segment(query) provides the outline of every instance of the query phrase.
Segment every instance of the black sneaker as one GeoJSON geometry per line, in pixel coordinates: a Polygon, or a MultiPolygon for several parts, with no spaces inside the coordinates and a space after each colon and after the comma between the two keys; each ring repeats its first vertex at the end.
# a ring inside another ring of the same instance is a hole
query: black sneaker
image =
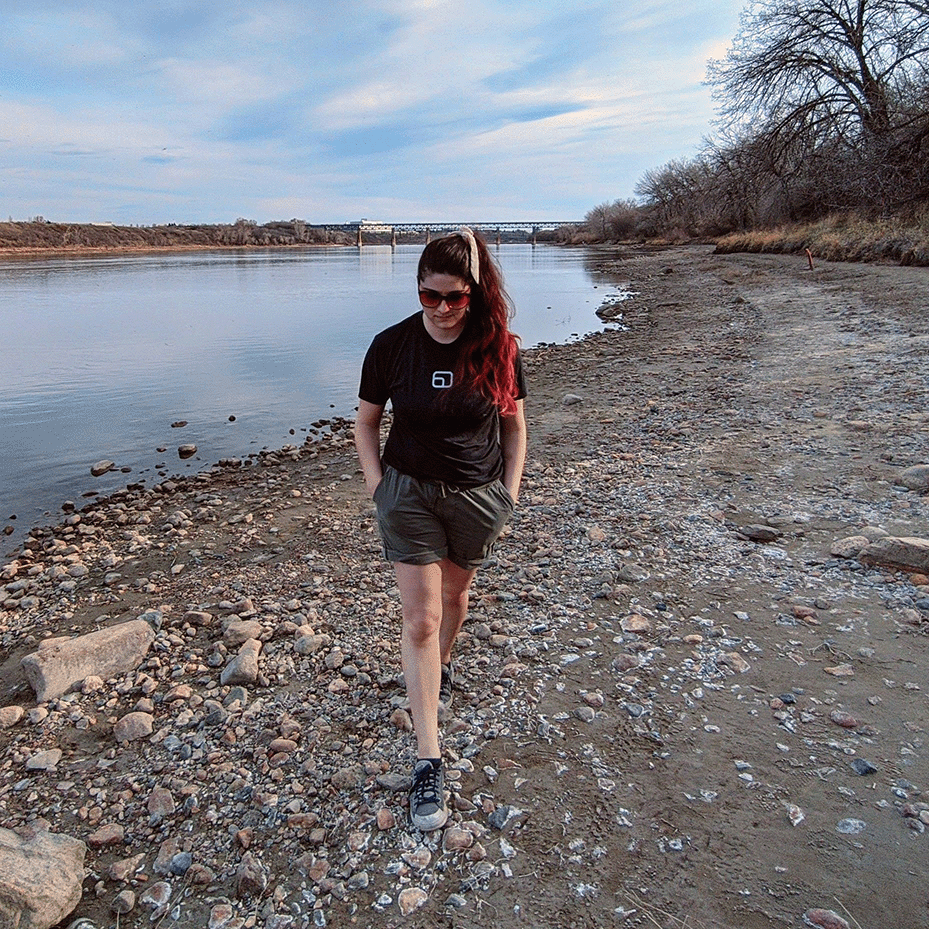
{"type": "Polygon", "coordinates": [[[409,815],[413,826],[425,832],[436,830],[444,826],[448,817],[444,796],[444,778],[441,760],[419,759],[414,767],[411,786],[409,792],[409,815]]]}
{"type": "Polygon", "coordinates": [[[452,704],[453,698],[454,670],[451,661],[448,665],[441,664],[441,678],[439,694],[440,714],[448,711],[452,704]]]}

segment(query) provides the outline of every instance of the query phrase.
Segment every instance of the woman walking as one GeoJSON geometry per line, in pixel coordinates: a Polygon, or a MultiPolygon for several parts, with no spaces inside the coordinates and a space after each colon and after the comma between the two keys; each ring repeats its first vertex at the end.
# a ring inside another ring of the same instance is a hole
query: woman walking
{"type": "Polygon", "coordinates": [[[355,442],[369,493],[374,497],[385,557],[393,563],[402,604],[401,659],[418,747],[410,791],[410,817],[414,826],[425,831],[441,828],[448,819],[437,721],[440,703],[447,709],[452,702],[454,681],[452,650],[467,613],[469,589],[477,571],[511,515],[517,499],[526,455],[525,390],[517,340],[508,327],[511,308],[499,271],[482,239],[468,229],[428,243],[419,261],[417,277],[421,310],[375,336],[362,368],[355,442]],[[389,399],[394,418],[381,456],[380,423],[389,399]]]}

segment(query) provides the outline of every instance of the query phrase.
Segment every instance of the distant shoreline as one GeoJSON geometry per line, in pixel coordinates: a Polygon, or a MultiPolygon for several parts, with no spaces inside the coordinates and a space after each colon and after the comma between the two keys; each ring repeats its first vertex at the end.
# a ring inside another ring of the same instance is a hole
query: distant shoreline
{"type": "Polygon", "coordinates": [[[125,226],[96,223],[70,223],[50,222],[38,217],[28,222],[0,222],[0,256],[10,258],[52,255],[93,255],[153,253],[220,248],[224,249],[298,247],[321,245],[349,245],[355,243],[355,237],[340,229],[312,225],[300,220],[293,220],[258,224],[250,220],[240,219],[233,223],[183,225],[125,226]]]}
{"type": "Polygon", "coordinates": [[[310,224],[301,220],[278,221],[259,224],[243,218],[231,223],[185,225],[125,226],[95,223],[55,223],[38,217],[33,220],[0,222],[0,260],[57,256],[91,257],[117,255],[156,254],[210,250],[248,250],[272,248],[349,247],[360,245],[363,231],[363,245],[423,245],[427,240],[428,232],[406,231],[399,235],[388,231],[377,231],[349,224],[331,226],[310,224]]]}
{"type": "Polygon", "coordinates": [[[278,250],[295,250],[340,247],[346,247],[345,243],[301,243],[299,244],[235,245],[213,244],[196,244],[101,246],[60,246],[0,247],[0,260],[12,258],[40,258],[53,256],[64,257],[97,257],[129,255],[198,252],[198,251],[254,251],[271,249],[278,250]]]}

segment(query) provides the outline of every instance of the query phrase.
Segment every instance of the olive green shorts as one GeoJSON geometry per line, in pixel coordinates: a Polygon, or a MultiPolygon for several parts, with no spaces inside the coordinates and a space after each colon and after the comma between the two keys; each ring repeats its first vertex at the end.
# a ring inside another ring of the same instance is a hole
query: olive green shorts
{"type": "Polygon", "coordinates": [[[373,494],[385,557],[388,561],[420,565],[430,564],[447,558],[466,571],[477,568],[490,553],[514,509],[513,499],[500,480],[474,488],[460,488],[437,482],[421,481],[385,465],[383,478],[373,494]]]}

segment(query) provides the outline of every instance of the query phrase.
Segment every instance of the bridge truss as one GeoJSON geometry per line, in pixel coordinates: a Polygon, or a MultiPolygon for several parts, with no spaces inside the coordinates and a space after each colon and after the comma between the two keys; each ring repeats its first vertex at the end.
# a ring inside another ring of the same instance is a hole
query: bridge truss
{"type": "Polygon", "coordinates": [[[359,247],[364,245],[364,233],[391,235],[391,245],[396,245],[398,235],[413,233],[424,233],[428,243],[434,234],[441,235],[459,231],[463,225],[480,232],[489,241],[495,238],[499,246],[502,232],[524,232],[532,243],[536,244],[538,232],[555,230],[563,226],[578,225],[575,222],[521,221],[495,222],[449,223],[438,222],[394,223],[368,220],[364,219],[356,223],[316,225],[307,227],[354,233],[359,247]]]}

